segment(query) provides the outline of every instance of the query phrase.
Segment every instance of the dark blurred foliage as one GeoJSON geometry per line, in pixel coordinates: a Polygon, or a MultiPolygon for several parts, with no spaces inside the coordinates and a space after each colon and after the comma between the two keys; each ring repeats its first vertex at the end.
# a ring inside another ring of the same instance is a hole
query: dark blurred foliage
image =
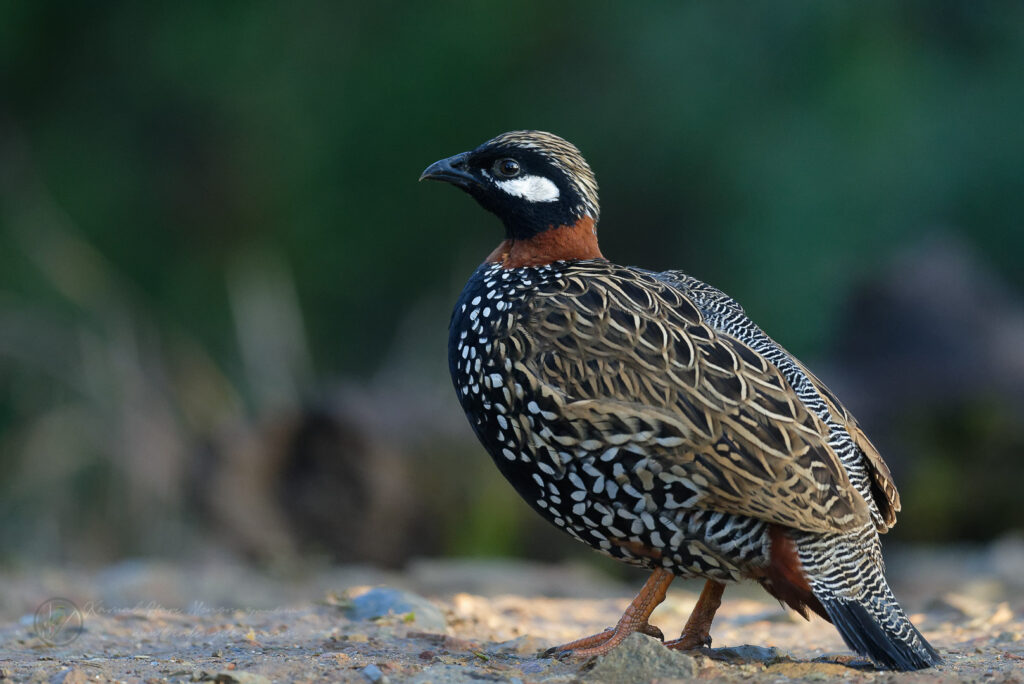
{"type": "Polygon", "coordinates": [[[581,147],[602,183],[602,248],[613,260],[656,268],[682,268],[736,296],[766,330],[834,383],[891,460],[905,498],[904,539],[985,538],[1024,523],[1019,500],[1024,431],[1019,387],[1024,346],[987,346],[981,339],[1001,320],[1020,320],[1024,272],[1024,6],[1017,2],[527,2],[514,3],[2,2],[0,10],[0,538],[5,556],[98,561],[125,554],[221,549],[270,560],[302,553],[393,563],[421,553],[525,553],[550,557],[572,549],[531,516],[473,443],[447,386],[445,352],[448,310],[468,274],[500,237],[498,223],[453,189],[414,182],[425,165],[512,128],[547,128],[581,147]],[[901,274],[912,268],[941,234],[994,286],[973,289],[938,266],[904,298],[901,274]]]}

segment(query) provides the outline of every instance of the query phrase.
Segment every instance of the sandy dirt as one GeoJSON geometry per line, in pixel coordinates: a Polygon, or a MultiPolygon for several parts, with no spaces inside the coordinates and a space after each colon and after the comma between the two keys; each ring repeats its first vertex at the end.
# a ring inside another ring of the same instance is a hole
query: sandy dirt
{"type": "MultiPolygon", "coordinates": [[[[730,587],[712,630],[713,649],[687,655],[671,652],[653,640],[637,635],[607,657],[584,662],[540,657],[543,648],[601,630],[614,623],[643,579],[621,584],[581,566],[541,566],[514,562],[422,561],[397,574],[359,567],[271,575],[228,564],[187,567],[158,563],[125,563],[95,572],[35,569],[5,572],[0,615],[0,678],[18,681],[76,683],[106,681],[158,682],[219,681],[483,682],[666,681],[693,677],[726,681],[782,681],[787,680],[1024,682],[1024,541],[1011,538],[985,548],[890,553],[890,578],[915,623],[945,658],[945,665],[925,672],[898,674],[874,671],[866,661],[851,657],[832,626],[815,618],[810,623],[782,609],[756,586],[730,587]]],[[[678,582],[652,619],[671,638],[678,633],[696,599],[701,584],[678,582]]]]}

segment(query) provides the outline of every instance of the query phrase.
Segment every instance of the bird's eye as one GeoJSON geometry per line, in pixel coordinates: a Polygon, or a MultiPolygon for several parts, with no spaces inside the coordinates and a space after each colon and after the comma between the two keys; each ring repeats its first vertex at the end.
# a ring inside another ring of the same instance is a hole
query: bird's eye
{"type": "Polygon", "coordinates": [[[519,162],[511,158],[505,158],[497,160],[494,164],[493,170],[496,175],[502,178],[512,178],[520,174],[521,168],[519,162]]]}

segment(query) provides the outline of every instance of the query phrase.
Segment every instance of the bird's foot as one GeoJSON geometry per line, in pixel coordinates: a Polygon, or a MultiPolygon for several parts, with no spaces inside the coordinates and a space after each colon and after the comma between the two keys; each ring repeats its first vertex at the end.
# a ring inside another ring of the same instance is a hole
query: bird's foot
{"type": "Polygon", "coordinates": [[[685,634],[681,635],[680,638],[665,642],[666,647],[674,650],[687,651],[711,646],[712,640],[709,634],[705,633],[685,634]]]}
{"type": "Polygon", "coordinates": [[[639,632],[665,641],[661,630],[649,624],[648,619],[655,608],[664,600],[667,589],[674,577],[670,572],[662,568],[654,570],[642,589],[626,609],[615,628],[552,648],[544,652],[544,657],[590,657],[606,654],[621,643],[632,633],[639,632]]]}
{"type": "Polygon", "coordinates": [[[675,650],[686,651],[710,646],[712,642],[709,632],[715,613],[720,606],[725,584],[712,580],[708,580],[705,585],[691,614],[679,638],[665,643],[666,647],[675,650]]]}
{"type": "Polygon", "coordinates": [[[623,619],[615,628],[548,649],[543,653],[543,657],[554,657],[563,658],[567,657],[582,658],[604,655],[621,643],[632,633],[639,632],[658,639],[664,642],[664,636],[661,630],[645,621],[637,624],[623,619]]]}

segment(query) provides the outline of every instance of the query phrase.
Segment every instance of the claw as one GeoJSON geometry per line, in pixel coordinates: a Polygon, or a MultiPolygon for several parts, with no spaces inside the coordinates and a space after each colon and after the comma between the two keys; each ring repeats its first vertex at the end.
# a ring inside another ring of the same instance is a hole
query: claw
{"type": "Polygon", "coordinates": [[[710,647],[712,641],[709,631],[714,615],[720,605],[724,585],[712,580],[708,580],[689,619],[680,637],[665,644],[668,648],[675,650],[692,650],[703,647],[710,647]]]}
{"type": "Polygon", "coordinates": [[[657,569],[651,576],[641,591],[626,610],[616,627],[588,637],[550,648],[543,652],[543,656],[559,658],[572,657],[588,657],[602,655],[616,647],[631,633],[640,632],[658,639],[664,641],[663,632],[658,628],[649,624],[648,619],[654,608],[664,600],[665,593],[674,576],[664,569],[657,569]]]}

